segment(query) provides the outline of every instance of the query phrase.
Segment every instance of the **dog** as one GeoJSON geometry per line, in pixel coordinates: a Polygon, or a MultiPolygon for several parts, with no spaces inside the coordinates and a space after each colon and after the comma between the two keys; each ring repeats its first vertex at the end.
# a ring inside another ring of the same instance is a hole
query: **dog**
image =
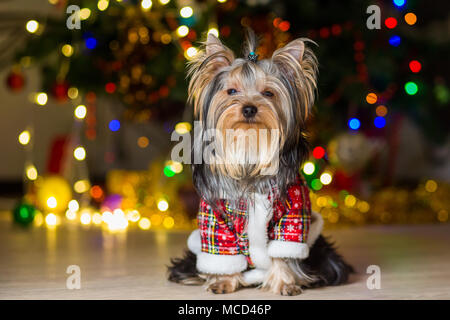
{"type": "Polygon", "coordinates": [[[187,285],[205,284],[208,291],[219,294],[233,292],[242,287],[255,286],[272,293],[291,296],[300,294],[304,288],[345,284],[353,270],[336,251],[333,244],[321,235],[323,221],[321,215],[311,211],[308,187],[298,172],[309,153],[306,131],[306,122],[311,112],[317,89],[318,63],[314,53],[307,45],[314,42],[304,38],[297,39],[276,50],[270,58],[259,60],[257,53],[257,39],[252,30],[247,30],[243,50],[244,58],[235,58],[234,53],[212,34],[208,34],[202,50],[188,63],[189,89],[188,103],[194,108],[194,119],[203,127],[194,139],[193,155],[207,158],[204,163],[193,163],[192,168],[194,185],[201,199],[198,220],[199,228],[192,233],[187,241],[188,248],[183,257],[172,259],[168,271],[170,281],[187,285]],[[206,137],[210,131],[218,135],[209,153],[198,147],[208,147],[206,137]],[[250,131],[266,133],[251,140],[250,131]],[[264,136],[270,140],[264,142],[264,136]]]}

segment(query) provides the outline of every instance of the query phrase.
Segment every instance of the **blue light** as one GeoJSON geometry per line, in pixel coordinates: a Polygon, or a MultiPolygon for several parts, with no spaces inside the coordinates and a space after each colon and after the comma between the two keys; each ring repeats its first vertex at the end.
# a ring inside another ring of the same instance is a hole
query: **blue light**
{"type": "Polygon", "coordinates": [[[109,129],[114,132],[118,131],[119,130],[121,125],[119,120],[111,120],[109,123],[109,129]]]}
{"type": "Polygon", "coordinates": [[[353,118],[348,121],[348,125],[352,130],[356,130],[360,128],[360,122],[357,118],[353,118]]]}
{"type": "Polygon", "coordinates": [[[375,127],[379,128],[383,128],[386,124],[386,121],[384,117],[379,117],[381,116],[374,118],[374,123],[375,127]]]}
{"type": "Polygon", "coordinates": [[[91,37],[90,37],[85,40],[86,47],[89,49],[94,49],[97,45],[97,40],[95,38],[91,37]]]}
{"type": "Polygon", "coordinates": [[[406,1],[407,0],[393,0],[394,5],[395,5],[400,8],[401,7],[403,7],[405,5],[406,1]]]}
{"type": "Polygon", "coordinates": [[[389,38],[389,44],[395,47],[399,46],[401,41],[401,38],[399,36],[395,35],[394,35],[389,38]]]}

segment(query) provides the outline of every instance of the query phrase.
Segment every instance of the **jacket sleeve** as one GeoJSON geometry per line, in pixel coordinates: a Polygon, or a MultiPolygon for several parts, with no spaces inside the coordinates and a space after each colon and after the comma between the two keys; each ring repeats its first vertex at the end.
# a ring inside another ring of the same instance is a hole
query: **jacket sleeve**
{"type": "Polygon", "coordinates": [[[311,205],[309,197],[309,190],[307,186],[303,184],[297,184],[288,188],[288,192],[285,206],[279,204],[275,209],[274,216],[278,213],[274,220],[273,226],[269,233],[268,255],[274,258],[293,258],[304,259],[308,257],[309,253],[309,248],[307,242],[307,238],[311,220],[311,205]]]}
{"type": "Polygon", "coordinates": [[[205,201],[201,201],[198,216],[199,236],[201,244],[201,250],[197,255],[197,268],[201,273],[224,274],[231,274],[241,272],[247,269],[247,260],[245,255],[241,254],[239,249],[236,235],[231,231],[221,215],[215,212],[205,201]]]}

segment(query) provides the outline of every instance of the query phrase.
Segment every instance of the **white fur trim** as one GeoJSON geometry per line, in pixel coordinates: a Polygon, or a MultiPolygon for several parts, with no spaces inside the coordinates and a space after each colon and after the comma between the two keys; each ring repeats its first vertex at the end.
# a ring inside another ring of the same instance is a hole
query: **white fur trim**
{"type": "Polygon", "coordinates": [[[304,259],[308,257],[309,253],[309,248],[307,244],[303,243],[288,241],[277,240],[273,240],[269,242],[268,251],[269,256],[276,258],[291,258],[304,259]]]}
{"type": "Polygon", "coordinates": [[[187,245],[189,250],[197,255],[201,252],[201,242],[200,231],[199,229],[195,229],[190,235],[187,241],[187,245]]]}
{"type": "Polygon", "coordinates": [[[244,255],[229,255],[211,254],[204,252],[200,252],[197,256],[197,270],[202,273],[219,274],[231,274],[238,273],[244,271],[247,267],[247,261],[244,255]]]}
{"type": "Polygon", "coordinates": [[[307,243],[309,247],[311,247],[320,235],[322,231],[324,222],[322,216],[318,213],[314,211],[312,211],[310,229],[307,238],[307,243]]]}
{"type": "Polygon", "coordinates": [[[268,235],[267,225],[273,214],[273,207],[266,194],[255,193],[254,196],[254,202],[249,205],[249,216],[247,228],[249,244],[249,255],[255,267],[263,269],[268,269],[272,263],[267,251],[268,235]]]}
{"type": "Polygon", "coordinates": [[[259,269],[253,269],[243,273],[243,278],[244,282],[248,285],[259,284],[263,282],[265,277],[267,273],[267,270],[259,269]]]}

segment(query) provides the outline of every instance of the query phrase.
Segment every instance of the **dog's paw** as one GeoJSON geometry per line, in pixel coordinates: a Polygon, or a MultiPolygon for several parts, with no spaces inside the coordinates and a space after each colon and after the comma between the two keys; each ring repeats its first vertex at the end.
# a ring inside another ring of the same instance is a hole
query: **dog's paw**
{"type": "Polygon", "coordinates": [[[301,286],[294,284],[283,284],[280,289],[280,294],[284,296],[295,296],[301,294],[302,292],[301,286]]]}
{"type": "Polygon", "coordinates": [[[231,293],[235,291],[236,291],[236,285],[234,285],[232,281],[228,280],[219,280],[207,286],[207,291],[217,294],[222,294],[231,293]]]}

